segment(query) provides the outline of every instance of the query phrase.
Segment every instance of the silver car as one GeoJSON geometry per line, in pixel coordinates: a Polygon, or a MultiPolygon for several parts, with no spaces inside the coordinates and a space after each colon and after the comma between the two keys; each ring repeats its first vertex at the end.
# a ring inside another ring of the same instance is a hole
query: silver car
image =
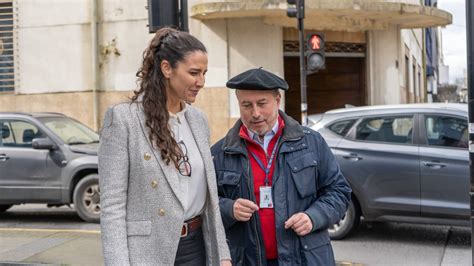
{"type": "Polygon", "coordinates": [[[469,166],[467,104],[407,104],[348,108],[335,110],[320,114],[309,116],[311,127],[321,133],[331,148],[353,190],[352,202],[344,218],[329,230],[332,239],[342,239],[357,227],[362,216],[365,221],[392,221],[437,224],[464,225],[469,226],[470,211],[469,196],[469,166]]]}
{"type": "Polygon", "coordinates": [[[97,153],[99,138],[98,134],[77,121],[64,115],[52,113],[0,113],[0,213],[8,210],[12,205],[26,203],[44,203],[55,206],[65,204],[73,203],[78,214],[83,220],[91,222],[98,222],[100,214],[100,204],[98,180],[98,160],[97,153]]]}

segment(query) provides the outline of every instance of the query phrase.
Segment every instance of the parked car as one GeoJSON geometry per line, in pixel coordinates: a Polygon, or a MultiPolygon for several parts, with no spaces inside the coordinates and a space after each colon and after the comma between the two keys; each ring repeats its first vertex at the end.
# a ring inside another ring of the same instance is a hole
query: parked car
{"type": "Polygon", "coordinates": [[[362,216],[365,221],[390,221],[437,224],[464,225],[469,226],[470,213],[469,194],[470,183],[469,168],[467,104],[407,104],[348,108],[335,110],[320,114],[309,116],[311,127],[320,132],[330,146],[353,190],[352,201],[344,218],[329,230],[332,239],[342,239],[357,227],[362,216]]]}
{"type": "Polygon", "coordinates": [[[100,202],[98,180],[98,160],[97,153],[99,138],[98,134],[79,122],[62,114],[50,113],[12,113],[0,112],[0,212],[4,212],[15,204],[32,203],[45,203],[51,205],[60,205],[73,203],[78,215],[84,220],[90,222],[98,222],[100,213],[100,202]]]}

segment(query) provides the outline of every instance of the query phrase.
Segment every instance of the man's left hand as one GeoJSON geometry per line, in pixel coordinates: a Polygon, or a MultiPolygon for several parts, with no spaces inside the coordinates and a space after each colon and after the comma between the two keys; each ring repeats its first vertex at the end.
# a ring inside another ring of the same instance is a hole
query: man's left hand
{"type": "Polygon", "coordinates": [[[304,236],[311,232],[313,228],[313,225],[311,220],[307,214],[303,212],[302,212],[292,215],[285,223],[285,229],[292,228],[295,232],[296,234],[300,236],[304,236]]]}

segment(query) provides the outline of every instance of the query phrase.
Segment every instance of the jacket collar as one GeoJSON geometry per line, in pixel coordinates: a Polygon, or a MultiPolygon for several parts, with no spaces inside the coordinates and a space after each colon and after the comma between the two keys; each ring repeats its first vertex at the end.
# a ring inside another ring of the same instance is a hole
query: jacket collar
{"type": "MultiPolygon", "coordinates": [[[[245,148],[244,141],[239,135],[240,129],[243,123],[240,118],[229,131],[224,140],[222,148],[224,151],[237,152],[241,153],[246,154],[246,150],[245,148]]],[[[282,118],[284,122],[285,126],[283,130],[282,138],[281,142],[288,141],[292,141],[300,139],[304,136],[303,127],[295,120],[289,116],[284,113],[283,111],[279,110],[279,114],[282,118]]]]}

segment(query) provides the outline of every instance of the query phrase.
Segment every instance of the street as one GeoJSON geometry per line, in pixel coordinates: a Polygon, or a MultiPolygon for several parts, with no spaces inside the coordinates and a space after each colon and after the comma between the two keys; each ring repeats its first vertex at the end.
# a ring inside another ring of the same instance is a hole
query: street
{"type": "MultiPolygon", "coordinates": [[[[77,264],[98,265],[103,263],[101,255],[99,224],[83,223],[71,208],[65,206],[58,208],[47,208],[43,205],[37,204],[30,204],[14,207],[7,212],[0,215],[0,262],[44,263],[49,264],[77,264]]],[[[338,266],[347,265],[471,265],[470,228],[445,226],[419,225],[392,223],[375,223],[371,226],[362,223],[358,231],[345,240],[332,242],[338,266]]]]}
{"type": "Polygon", "coordinates": [[[429,225],[418,225],[402,223],[374,223],[371,229],[366,224],[362,223],[358,231],[344,240],[340,241],[332,241],[333,246],[335,253],[336,260],[341,261],[349,261],[366,265],[472,265],[471,260],[470,228],[466,227],[439,226],[429,225]]]}

